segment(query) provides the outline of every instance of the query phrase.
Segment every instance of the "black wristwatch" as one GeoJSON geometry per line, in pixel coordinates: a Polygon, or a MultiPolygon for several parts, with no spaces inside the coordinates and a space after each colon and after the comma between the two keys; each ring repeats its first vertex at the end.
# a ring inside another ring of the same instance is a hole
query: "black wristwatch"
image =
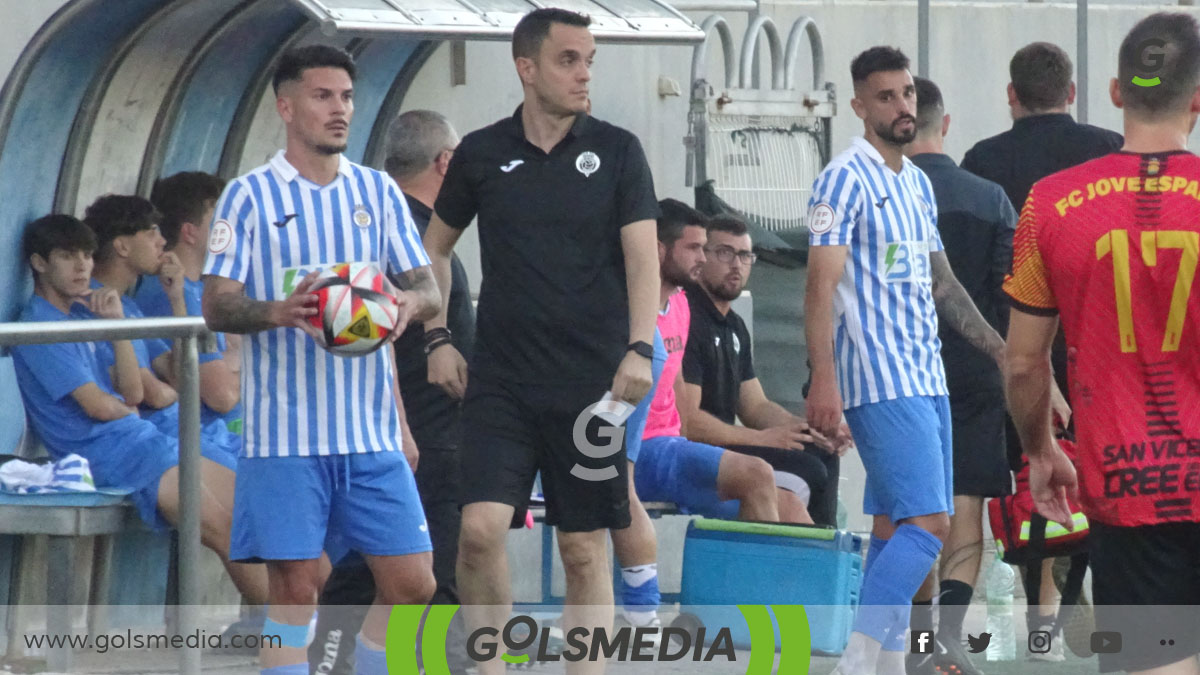
{"type": "Polygon", "coordinates": [[[636,341],[627,346],[627,351],[632,351],[641,356],[652,360],[654,356],[654,349],[652,345],[643,341],[636,341]]]}

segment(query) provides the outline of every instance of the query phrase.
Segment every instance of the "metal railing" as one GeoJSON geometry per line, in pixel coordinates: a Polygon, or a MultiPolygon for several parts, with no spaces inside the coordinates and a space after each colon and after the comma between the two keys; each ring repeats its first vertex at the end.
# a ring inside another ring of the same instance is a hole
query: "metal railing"
{"type": "MultiPolygon", "coordinates": [[[[179,605],[177,609],[180,633],[185,635],[199,629],[200,578],[197,570],[201,554],[200,521],[201,496],[200,407],[198,357],[198,340],[209,333],[202,317],[166,318],[0,323],[0,346],[161,338],[179,339],[175,361],[178,369],[179,417],[179,522],[177,526],[179,537],[179,605]]],[[[186,675],[199,674],[201,649],[182,649],[180,653],[180,672],[186,675]]]]}

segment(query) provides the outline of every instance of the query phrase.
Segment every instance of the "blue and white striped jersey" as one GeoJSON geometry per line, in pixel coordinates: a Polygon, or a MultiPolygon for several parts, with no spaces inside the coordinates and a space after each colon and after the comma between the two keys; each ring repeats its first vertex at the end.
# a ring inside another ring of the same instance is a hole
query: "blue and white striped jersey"
{"type": "Polygon", "coordinates": [[[906,158],[898,175],[885,164],[882,155],[865,139],[857,136],[847,150],[836,156],[815,180],[809,207],[810,246],[848,245],[848,260],[834,298],[835,357],[837,361],[838,382],[845,408],[904,397],[947,395],[932,287],[930,253],[944,249],[937,228],[936,202],[929,178],[906,158]]]}
{"type": "MultiPolygon", "coordinates": [[[[283,300],[311,270],[345,262],[376,262],[383,269],[398,273],[430,264],[406,203],[396,183],[386,174],[341,159],[336,180],[321,187],[300,176],[279,151],[270,162],[231,182],[215,207],[204,274],[221,276],[243,282],[247,297],[264,301],[283,300]]],[[[392,388],[394,376],[386,347],[363,357],[345,358],[327,353],[300,329],[280,328],[247,335],[242,356],[242,399],[244,403],[244,455],[250,457],[328,455],[401,450],[401,431],[392,388]]]]}

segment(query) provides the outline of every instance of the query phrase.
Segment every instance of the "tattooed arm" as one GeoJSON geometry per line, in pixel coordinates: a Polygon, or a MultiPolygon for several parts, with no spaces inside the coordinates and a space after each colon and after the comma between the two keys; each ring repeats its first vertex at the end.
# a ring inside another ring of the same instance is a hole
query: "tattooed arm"
{"type": "Polygon", "coordinates": [[[307,318],[316,314],[316,296],[307,292],[319,274],[316,270],[304,278],[288,298],[281,301],[259,301],[244,296],[244,285],[240,282],[220,276],[209,275],[204,277],[204,288],[202,300],[202,311],[208,327],[215,332],[246,334],[281,327],[293,327],[298,328],[316,337],[316,329],[309,322],[307,318]]]}
{"type": "Polygon", "coordinates": [[[968,294],[955,277],[944,251],[930,252],[932,276],[932,292],[939,318],[960,334],[971,344],[993,358],[1003,369],[1005,345],[1003,338],[985,320],[968,294]]]}
{"type": "Polygon", "coordinates": [[[410,321],[425,322],[435,318],[442,306],[442,297],[431,266],[427,265],[408,270],[401,274],[393,274],[389,276],[401,292],[398,298],[402,307],[406,310],[407,320],[401,323],[410,321]]]}

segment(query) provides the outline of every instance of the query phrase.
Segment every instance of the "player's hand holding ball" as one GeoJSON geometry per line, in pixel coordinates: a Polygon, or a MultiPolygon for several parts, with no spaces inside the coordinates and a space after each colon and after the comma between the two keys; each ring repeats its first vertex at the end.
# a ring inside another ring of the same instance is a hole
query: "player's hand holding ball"
{"type": "Polygon", "coordinates": [[[312,287],[321,271],[315,270],[304,277],[296,286],[291,294],[284,300],[271,304],[267,319],[276,326],[288,328],[298,328],[320,343],[323,337],[320,332],[311,322],[311,318],[318,314],[317,302],[319,297],[312,292],[312,287]]]}

